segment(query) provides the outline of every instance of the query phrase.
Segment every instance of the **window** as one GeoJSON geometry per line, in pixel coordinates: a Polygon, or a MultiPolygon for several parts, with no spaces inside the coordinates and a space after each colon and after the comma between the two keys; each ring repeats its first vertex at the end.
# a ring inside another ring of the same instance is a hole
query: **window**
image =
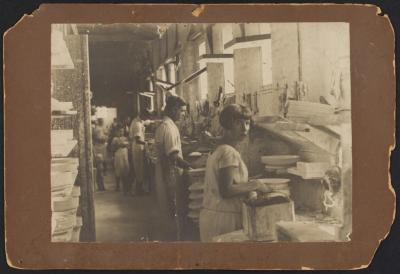
{"type": "Polygon", "coordinates": [[[143,110],[154,111],[154,99],[153,94],[145,93],[141,93],[139,97],[140,99],[140,109],[143,110]]]}

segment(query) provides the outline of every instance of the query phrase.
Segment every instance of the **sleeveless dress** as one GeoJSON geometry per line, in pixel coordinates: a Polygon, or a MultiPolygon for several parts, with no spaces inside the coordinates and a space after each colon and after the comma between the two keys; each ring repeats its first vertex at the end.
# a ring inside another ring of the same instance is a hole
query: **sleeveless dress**
{"type": "Polygon", "coordinates": [[[238,169],[234,177],[235,182],[240,183],[248,183],[248,170],[239,153],[236,149],[228,145],[220,145],[209,157],[207,161],[205,179],[204,185],[203,208],[200,213],[199,223],[200,227],[200,237],[202,242],[210,242],[215,236],[231,232],[242,228],[242,205],[239,197],[227,198],[223,198],[220,193],[218,183],[219,172],[221,168],[230,167],[237,167],[238,169]]]}

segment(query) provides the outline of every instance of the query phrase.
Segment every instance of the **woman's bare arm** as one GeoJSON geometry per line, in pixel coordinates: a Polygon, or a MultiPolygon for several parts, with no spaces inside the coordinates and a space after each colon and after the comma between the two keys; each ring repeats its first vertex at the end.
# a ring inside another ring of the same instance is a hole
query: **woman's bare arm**
{"type": "Polygon", "coordinates": [[[244,182],[235,182],[234,177],[235,173],[238,172],[238,167],[230,166],[232,167],[226,167],[219,170],[219,175],[218,182],[220,193],[223,198],[229,198],[246,194],[251,191],[258,190],[265,192],[269,191],[264,185],[256,181],[244,182]]]}
{"type": "Polygon", "coordinates": [[[185,169],[191,168],[190,167],[190,163],[186,161],[182,158],[179,156],[179,152],[178,151],[174,151],[170,153],[169,158],[170,161],[175,164],[179,167],[185,169]]]}

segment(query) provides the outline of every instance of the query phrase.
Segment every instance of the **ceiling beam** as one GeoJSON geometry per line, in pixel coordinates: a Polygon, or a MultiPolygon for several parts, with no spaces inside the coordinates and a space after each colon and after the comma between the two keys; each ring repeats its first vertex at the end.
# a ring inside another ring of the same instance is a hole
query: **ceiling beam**
{"type": "Polygon", "coordinates": [[[109,34],[105,35],[95,34],[89,34],[89,41],[92,42],[140,42],[147,42],[147,41],[136,35],[128,34],[109,34]]]}
{"type": "Polygon", "coordinates": [[[153,24],[129,24],[131,23],[124,24],[78,24],[77,27],[81,34],[106,35],[114,35],[118,34],[127,35],[135,35],[142,40],[151,40],[158,39],[157,26],[153,24]]]}

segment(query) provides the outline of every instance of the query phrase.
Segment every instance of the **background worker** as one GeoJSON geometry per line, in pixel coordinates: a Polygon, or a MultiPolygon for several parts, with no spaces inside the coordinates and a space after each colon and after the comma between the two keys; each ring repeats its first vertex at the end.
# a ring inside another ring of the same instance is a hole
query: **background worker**
{"type": "Polygon", "coordinates": [[[101,118],[99,118],[94,128],[93,133],[93,149],[95,158],[96,176],[96,180],[99,191],[105,191],[104,182],[104,175],[106,155],[106,144],[107,138],[106,129],[104,126],[104,120],[101,118]]]}
{"type": "Polygon", "coordinates": [[[132,192],[140,195],[144,193],[143,189],[144,177],[144,160],[145,153],[144,155],[145,139],[145,123],[146,115],[142,111],[136,118],[131,121],[129,132],[129,136],[131,143],[131,149],[133,166],[135,173],[135,186],[132,190],[132,192]]]}
{"type": "Polygon", "coordinates": [[[161,123],[156,130],[155,135],[155,142],[157,153],[156,171],[155,178],[156,192],[160,215],[159,217],[160,225],[160,229],[164,229],[160,240],[179,240],[179,227],[180,209],[179,190],[180,175],[182,174],[182,169],[186,169],[190,168],[190,164],[183,159],[182,152],[180,133],[175,123],[180,120],[186,111],[186,102],[178,96],[171,95],[166,98],[166,105],[164,111],[164,116],[161,123]]]}

